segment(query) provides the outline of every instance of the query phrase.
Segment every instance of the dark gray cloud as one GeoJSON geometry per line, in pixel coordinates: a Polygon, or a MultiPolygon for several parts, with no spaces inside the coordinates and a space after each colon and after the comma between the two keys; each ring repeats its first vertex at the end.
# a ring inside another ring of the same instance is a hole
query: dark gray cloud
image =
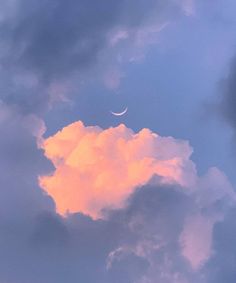
{"type": "Polygon", "coordinates": [[[223,115],[227,122],[235,129],[236,129],[236,58],[234,58],[231,63],[229,73],[226,79],[222,82],[222,86],[221,86],[223,91],[221,95],[221,102],[220,107],[223,115]]]}
{"type": "MultiPolygon", "coordinates": [[[[0,226],[2,236],[0,244],[1,253],[0,260],[0,280],[13,283],[23,282],[67,282],[84,281],[89,283],[100,282],[120,282],[124,283],[133,282],[139,282],[145,275],[150,276],[150,269],[153,273],[152,265],[155,261],[155,267],[158,271],[160,282],[166,282],[161,271],[166,270],[170,279],[175,272],[182,272],[188,269],[187,265],[181,256],[178,241],[178,236],[183,226],[184,216],[189,210],[190,204],[187,199],[178,189],[168,188],[147,187],[141,189],[135,196],[131,198],[129,207],[123,211],[112,212],[107,220],[94,221],[87,217],[79,214],[74,214],[65,219],[61,218],[53,212],[40,212],[23,225],[16,222],[14,226],[0,226]],[[167,256],[171,262],[171,269],[165,261],[167,256]],[[140,252],[143,245],[144,252],[140,252]],[[178,264],[175,263],[178,258],[178,264]]],[[[18,208],[13,208],[19,213],[18,208]]]]}
{"type": "Polygon", "coordinates": [[[234,208],[228,212],[223,222],[219,223],[215,226],[214,233],[214,248],[215,252],[213,258],[206,267],[206,272],[208,280],[207,282],[212,283],[228,282],[230,283],[235,281],[236,275],[235,263],[236,261],[236,251],[235,247],[236,229],[235,221],[236,213],[236,209],[234,208]]]}
{"type": "MultiPolygon", "coordinates": [[[[107,219],[95,221],[88,217],[81,214],[73,214],[64,219],[52,210],[39,211],[23,223],[16,219],[14,223],[8,222],[0,226],[1,239],[0,244],[0,280],[4,282],[20,283],[41,282],[49,283],[58,282],[62,283],[80,281],[91,283],[105,283],[116,282],[127,283],[132,282],[139,283],[148,282],[153,283],[157,281],[161,283],[178,282],[208,283],[202,275],[201,271],[197,272],[193,270],[188,262],[182,255],[179,238],[187,217],[196,211],[197,206],[194,200],[183,192],[183,188],[163,186],[146,186],[139,189],[130,199],[126,209],[107,212],[107,219]]],[[[14,212],[21,214],[18,207],[13,207],[14,212]]]]}
{"type": "Polygon", "coordinates": [[[38,112],[51,100],[50,89],[51,84],[62,83],[69,80],[73,74],[80,74],[96,65],[97,60],[101,51],[109,47],[109,33],[116,28],[133,29],[143,25],[148,20],[153,18],[161,20],[170,10],[177,15],[180,7],[179,2],[153,0],[143,1],[123,0],[119,1],[111,0],[94,1],[74,0],[67,2],[60,0],[28,1],[24,0],[8,1],[2,0],[0,4],[3,11],[0,23],[0,61],[2,81],[0,85],[1,91],[1,96],[7,103],[16,104],[25,112],[38,112]]]}
{"type": "Polygon", "coordinates": [[[54,205],[52,200],[42,192],[38,185],[38,174],[42,174],[49,171],[52,167],[50,163],[44,158],[42,151],[38,150],[36,143],[36,139],[32,134],[33,131],[37,136],[37,132],[40,131],[40,121],[35,117],[28,117],[26,118],[16,113],[5,105],[0,103],[0,133],[1,137],[0,144],[0,197],[0,211],[1,217],[0,222],[5,221],[16,221],[19,219],[24,222],[24,218],[28,219],[30,218],[39,211],[45,210],[54,211],[54,205]]]}

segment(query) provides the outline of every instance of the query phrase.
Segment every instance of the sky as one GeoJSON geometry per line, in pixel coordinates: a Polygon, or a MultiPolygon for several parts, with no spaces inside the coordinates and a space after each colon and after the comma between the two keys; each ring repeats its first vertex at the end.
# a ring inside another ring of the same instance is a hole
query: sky
{"type": "Polygon", "coordinates": [[[236,173],[236,25],[235,14],[236,4],[234,0],[70,0],[0,0],[0,283],[175,283],[234,283],[236,276],[236,224],[236,173]]]}

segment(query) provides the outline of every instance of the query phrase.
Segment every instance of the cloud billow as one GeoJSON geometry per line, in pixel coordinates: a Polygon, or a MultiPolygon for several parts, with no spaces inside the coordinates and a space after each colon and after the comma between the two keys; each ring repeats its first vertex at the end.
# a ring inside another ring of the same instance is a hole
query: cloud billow
{"type": "Polygon", "coordinates": [[[96,219],[102,216],[103,209],[111,207],[116,208],[124,207],[127,198],[133,193],[136,187],[146,184],[155,175],[159,177],[161,183],[176,183],[185,186],[195,181],[195,167],[189,158],[192,151],[187,142],[174,139],[170,137],[162,137],[152,132],[148,129],[144,129],[137,134],[123,124],[117,127],[104,130],[98,127],[86,127],[80,120],[64,128],[53,136],[43,141],[42,146],[46,155],[53,163],[55,170],[51,175],[40,177],[40,184],[55,200],[58,212],[62,214],[69,212],[82,212],[91,216],[96,219]],[[112,188],[116,183],[116,189],[112,188]]]}

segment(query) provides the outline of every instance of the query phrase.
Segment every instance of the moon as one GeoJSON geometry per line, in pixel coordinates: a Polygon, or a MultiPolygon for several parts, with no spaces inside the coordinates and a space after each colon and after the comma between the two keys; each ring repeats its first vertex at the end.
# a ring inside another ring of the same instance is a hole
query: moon
{"type": "Polygon", "coordinates": [[[128,107],[126,107],[124,111],[120,112],[116,112],[110,111],[111,114],[115,116],[122,116],[128,111],[128,107]]]}

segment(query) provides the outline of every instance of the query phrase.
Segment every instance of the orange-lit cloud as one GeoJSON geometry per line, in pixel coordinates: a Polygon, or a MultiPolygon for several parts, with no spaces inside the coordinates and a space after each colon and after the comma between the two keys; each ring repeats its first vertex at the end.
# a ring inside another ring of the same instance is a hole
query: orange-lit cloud
{"type": "Polygon", "coordinates": [[[40,184],[55,201],[59,213],[64,214],[67,212],[82,212],[91,216],[95,219],[101,217],[103,208],[120,208],[124,206],[127,199],[134,191],[139,186],[146,184],[154,175],[158,176],[161,183],[176,183],[186,187],[194,180],[195,174],[195,168],[193,164],[189,159],[192,151],[187,142],[174,139],[170,137],[161,137],[147,129],[144,129],[138,133],[135,133],[130,129],[123,125],[117,127],[104,130],[98,127],[85,127],[81,121],[72,124],[64,128],[53,136],[46,139],[43,143],[43,148],[47,157],[53,162],[55,169],[52,175],[40,177],[40,184]]]}

